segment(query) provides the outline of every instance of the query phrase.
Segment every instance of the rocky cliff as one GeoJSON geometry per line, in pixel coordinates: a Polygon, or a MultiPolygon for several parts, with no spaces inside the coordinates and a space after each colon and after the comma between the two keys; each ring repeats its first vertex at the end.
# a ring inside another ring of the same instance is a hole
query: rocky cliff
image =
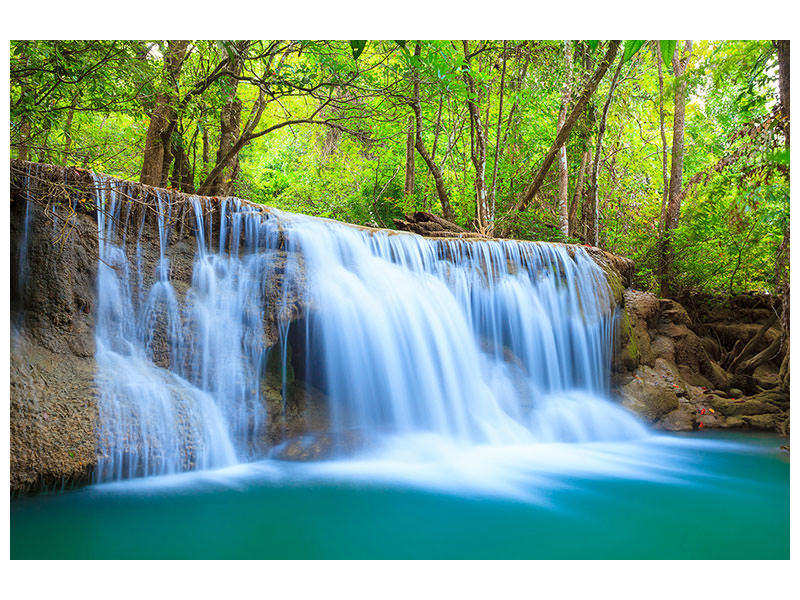
{"type": "MultiPolygon", "coordinates": [[[[11,161],[11,258],[12,328],[10,378],[11,490],[15,493],[57,488],[91,481],[97,461],[96,426],[98,413],[94,353],[95,284],[98,259],[98,210],[96,180],[90,171],[11,161]]],[[[788,376],[780,374],[781,354],[761,363],[751,374],[731,374],[721,366],[737,359],[730,348],[747,333],[751,351],[738,362],[774,345],[774,327],[758,334],[771,317],[762,311],[740,331],[704,317],[702,332],[679,303],[629,289],[634,266],[631,261],[588,246],[585,250],[606,273],[612,292],[612,304],[621,309],[614,365],[616,387],[623,404],[657,426],[669,429],[690,429],[703,426],[752,427],[785,431],[788,427],[788,376]]],[[[292,346],[292,323],[300,331],[309,307],[303,304],[303,276],[292,281],[282,314],[270,314],[265,323],[264,338],[267,347],[277,344],[279,323],[288,324],[291,363],[286,398],[282,398],[280,378],[274,352],[260,386],[269,416],[265,437],[284,458],[299,459],[321,455],[335,445],[357,445],[358,439],[337,440],[325,433],[328,419],[324,395],[304,378],[302,348],[292,346]]],[[[190,287],[199,234],[189,208],[191,197],[173,190],[161,190],[136,183],[116,181],[125,203],[120,216],[127,245],[141,245],[139,274],[148,289],[156,276],[159,254],[158,200],[168,194],[174,211],[166,245],[170,281],[177,295],[184,297],[190,287]]],[[[276,253],[271,275],[264,284],[264,305],[277,306],[285,265],[289,258],[302,266],[302,256],[291,255],[282,247],[276,253]]],[[[215,198],[199,198],[211,217],[206,222],[220,224],[220,202],[215,198]]],[[[166,367],[168,349],[160,347],[156,334],[152,362],[166,367]]],[[[459,231],[450,236],[430,227],[429,237],[471,237],[459,231]]],[[[268,207],[250,203],[255,210],[270,212],[268,207]]],[[[746,338],[735,349],[740,353],[746,338]]]]}
{"type": "Polygon", "coordinates": [[[678,301],[660,299],[649,293],[629,289],[624,292],[624,311],[619,323],[618,346],[613,366],[615,386],[623,404],[657,427],[675,431],[709,428],[747,428],[772,431],[789,435],[789,381],[787,344],[781,344],[782,334],[776,315],[781,311],[775,300],[765,296],[753,303],[753,295],[721,300],[706,298],[694,303],[692,317],[678,301]]]}
{"type": "MultiPolygon", "coordinates": [[[[11,169],[11,315],[12,327],[10,381],[10,485],[12,493],[57,489],[90,481],[96,465],[97,393],[95,383],[94,305],[98,252],[98,234],[95,180],[90,172],[12,160],[11,169]]],[[[327,418],[319,392],[290,374],[284,407],[277,365],[272,360],[261,384],[270,419],[265,435],[271,445],[308,431],[324,431],[327,418]]],[[[156,213],[156,189],[131,182],[121,182],[121,194],[127,196],[125,223],[129,229],[128,244],[142,243],[140,274],[148,288],[154,279],[159,258],[159,234],[156,213]],[[140,232],[131,224],[143,222],[140,232]]],[[[170,279],[178,296],[184,296],[191,283],[193,262],[197,247],[196,232],[186,210],[178,210],[166,252],[170,260],[170,279]]],[[[268,347],[278,341],[278,320],[301,321],[304,312],[299,289],[290,289],[285,315],[270,314],[263,336],[268,347]]],[[[264,296],[267,303],[276,304],[277,282],[288,253],[280,251],[273,262],[274,278],[265,283],[264,296]]],[[[175,207],[185,206],[189,198],[179,192],[160,190],[162,194],[169,193],[175,207]]],[[[153,362],[166,361],[166,350],[154,344],[153,362]]],[[[220,210],[216,199],[208,199],[209,210],[220,210]]],[[[298,454],[309,449],[292,447],[286,452],[298,454]]]]}

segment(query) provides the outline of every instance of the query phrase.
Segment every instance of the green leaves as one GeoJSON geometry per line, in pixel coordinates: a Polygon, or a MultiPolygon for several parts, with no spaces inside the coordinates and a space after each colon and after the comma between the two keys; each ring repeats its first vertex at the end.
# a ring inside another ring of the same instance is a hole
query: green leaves
{"type": "Polygon", "coordinates": [[[644,44],[644,40],[627,40],[624,45],[624,51],[622,61],[626,62],[631,59],[642,46],[644,44]]]}
{"type": "Polygon", "coordinates": [[[596,50],[597,46],[598,46],[599,40],[587,40],[586,43],[592,51],[596,50]]]}
{"type": "Polygon", "coordinates": [[[366,40],[350,40],[350,45],[353,55],[354,60],[357,60],[363,52],[366,46],[366,40]]]}
{"type": "Polygon", "coordinates": [[[230,61],[233,62],[237,54],[235,47],[227,40],[217,40],[216,43],[218,47],[226,52],[230,61]]]}
{"type": "Polygon", "coordinates": [[[672,57],[678,40],[660,40],[659,43],[662,57],[664,64],[668,65],[671,64],[672,57]]]}

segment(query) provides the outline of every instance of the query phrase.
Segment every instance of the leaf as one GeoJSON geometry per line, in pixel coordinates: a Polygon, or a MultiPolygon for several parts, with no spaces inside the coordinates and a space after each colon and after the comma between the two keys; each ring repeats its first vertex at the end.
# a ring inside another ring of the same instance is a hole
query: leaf
{"type": "Polygon", "coordinates": [[[366,46],[366,40],[350,40],[350,44],[353,55],[354,60],[357,60],[364,50],[366,46]]]}
{"type": "Polygon", "coordinates": [[[622,58],[623,63],[631,59],[642,46],[644,44],[644,40],[626,40],[624,47],[623,60],[622,58]]]}
{"type": "Polygon", "coordinates": [[[234,47],[230,43],[229,41],[225,40],[217,40],[216,45],[220,48],[226,51],[227,54],[230,61],[233,62],[236,54],[234,47]]]}
{"type": "Polygon", "coordinates": [[[406,40],[394,40],[397,45],[404,49],[406,48],[406,40]]]}
{"type": "Polygon", "coordinates": [[[594,51],[597,48],[599,40],[587,40],[586,42],[590,49],[594,51]]]}
{"type": "Polygon", "coordinates": [[[666,65],[670,64],[672,59],[677,42],[677,40],[662,40],[659,42],[663,61],[666,65]]]}

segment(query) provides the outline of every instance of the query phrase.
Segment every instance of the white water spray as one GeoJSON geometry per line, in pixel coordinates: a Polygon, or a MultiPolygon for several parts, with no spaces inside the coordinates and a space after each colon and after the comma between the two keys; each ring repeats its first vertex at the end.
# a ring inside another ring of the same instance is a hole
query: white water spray
{"type": "Polygon", "coordinates": [[[270,352],[278,352],[285,395],[291,335],[297,370],[326,393],[333,433],[356,431],[370,438],[433,436],[459,446],[624,440],[646,436],[647,432],[634,416],[608,400],[608,374],[614,314],[604,273],[580,247],[506,241],[429,240],[413,235],[359,229],[330,221],[275,211],[267,212],[239,200],[192,199],[190,208],[197,245],[190,288],[179,295],[170,279],[169,248],[174,217],[168,194],[158,197],[159,260],[149,290],[144,290],[142,235],[144,219],[132,224],[130,205],[117,196],[113,182],[97,178],[100,257],[98,276],[97,352],[100,411],[100,481],[225,466],[266,456],[267,412],[261,386],[270,352]],[[288,322],[290,286],[303,290],[304,319],[288,322]],[[268,348],[264,333],[269,319],[277,316],[278,343],[268,348]],[[282,286],[278,294],[266,293],[273,286],[282,286]]]}

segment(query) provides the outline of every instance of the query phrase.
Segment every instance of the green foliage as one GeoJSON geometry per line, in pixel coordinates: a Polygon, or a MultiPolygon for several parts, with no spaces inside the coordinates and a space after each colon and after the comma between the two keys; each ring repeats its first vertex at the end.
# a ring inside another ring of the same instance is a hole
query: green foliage
{"type": "Polygon", "coordinates": [[[659,43],[661,54],[662,60],[665,65],[670,65],[672,60],[677,43],[677,40],[661,40],[659,43]]]}
{"type": "Polygon", "coordinates": [[[638,51],[642,47],[645,42],[644,40],[629,40],[625,42],[623,56],[622,61],[625,62],[629,61],[638,51]]]}
{"type": "Polygon", "coordinates": [[[354,60],[357,60],[364,50],[366,46],[366,40],[351,40],[350,44],[352,51],[354,60]]]}
{"type": "MultiPolygon", "coordinates": [[[[215,166],[220,149],[223,117],[233,104],[241,104],[239,133],[259,114],[253,135],[238,153],[239,173],[233,180],[234,194],[277,207],[362,224],[392,226],[392,219],[415,210],[442,211],[432,176],[418,151],[413,151],[415,183],[412,193],[404,193],[405,161],[415,81],[418,77],[423,144],[441,171],[457,223],[472,229],[476,213],[475,123],[467,108],[469,100],[477,105],[486,141],[486,183],[495,182],[496,221],[503,234],[517,238],[576,243],[583,232],[566,239],[558,228],[557,169],[552,169],[525,213],[511,210],[554,140],[567,70],[561,41],[469,41],[467,62],[462,41],[437,40],[192,41],[176,81],[168,76],[165,64],[169,41],[11,41],[10,70],[11,145],[34,160],[80,166],[127,178],[138,178],[151,113],[165,94],[178,99],[169,147],[186,153],[189,189],[197,189],[215,166]],[[239,79],[214,74],[241,64],[239,79]],[[469,93],[465,72],[474,80],[475,94],[469,93]]],[[[686,112],[683,204],[678,229],[673,233],[679,287],[730,292],[773,287],[775,256],[788,220],[788,153],[778,121],[769,119],[777,103],[776,53],[771,41],[695,42],[687,75],[689,100],[686,112]]],[[[658,58],[663,59],[664,118],[668,152],[671,144],[673,100],[677,82],[670,69],[677,40],[627,40],[622,51],[623,66],[607,120],[599,172],[600,246],[635,259],[637,286],[655,290],[663,180],[659,108],[658,58]]],[[[571,200],[582,156],[587,149],[594,157],[598,122],[612,78],[607,74],[566,142],[571,200]]],[[[573,43],[572,103],[602,58],[607,43],[591,40],[573,43]]],[[[583,207],[590,178],[587,168],[585,189],[578,191],[577,221],[588,219],[583,207]]]]}

